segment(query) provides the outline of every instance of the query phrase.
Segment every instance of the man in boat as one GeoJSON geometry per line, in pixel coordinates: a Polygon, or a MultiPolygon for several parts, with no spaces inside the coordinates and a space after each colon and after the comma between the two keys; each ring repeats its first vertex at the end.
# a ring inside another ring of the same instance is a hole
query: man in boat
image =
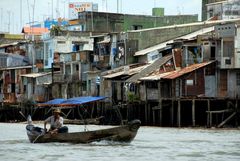
{"type": "Polygon", "coordinates": [[[48,132],[51,134],[64,133],[68,132],[68,127],[64,126],[63,125],[63,119],[60,115],[61,111],[60,109],[56,109],[53,111],[53,115],[47,118],[44,122],[44,129],[47,133],[47,129],[46,126],[48,122],[50,124],[50,128],[48,132]]]}

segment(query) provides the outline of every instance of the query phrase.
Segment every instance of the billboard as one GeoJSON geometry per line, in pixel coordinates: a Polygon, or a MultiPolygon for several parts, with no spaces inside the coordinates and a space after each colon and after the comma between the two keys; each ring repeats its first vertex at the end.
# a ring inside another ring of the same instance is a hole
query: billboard
{"type": "Polygon", "coordinates": [[[69,5],[68,10],[69,8],[69,19],[78,19],[78,12],[89,11],[97,12],[98,10],[98,4],[93,3],[89,2],[70,2],[69,5]]]}

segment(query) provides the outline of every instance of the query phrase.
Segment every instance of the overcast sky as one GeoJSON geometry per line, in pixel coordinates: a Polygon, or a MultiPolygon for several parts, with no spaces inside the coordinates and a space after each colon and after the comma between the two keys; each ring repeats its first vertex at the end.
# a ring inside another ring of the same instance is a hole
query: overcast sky
{"type": "MultiPolygon", "coordinates": [[[[55,19],[57,15],[59,15],[62,17],[68,18],[68,2],[91,2],[98,3],[98,7],[99,11],[117,12],[117,0],[5,0],[0,0],[0,31],[8,32],[10,28],[10,33],[20,33],[22,25],[24,25],[30,22],[35,21],[41,22],[48,17],[52,17],[52,12],[55,19]],[[21,1],[22,1],[22,13],[21,10],[21,1]],[[58,14],[57,10],[59,10],[59,14],[58,14]],[[20,21],[22,16],[22,22],[20,21]],[[53,1],[53,8],[52,5],[52,1],[53,1]],[[34,6],[34,1],[36,2],[34,6]],[[34,7],[34,12],[32,11],[34,7]],[[102,3],[107,2],[108,3],[102,3]]],[[[201,18],[201,4],[202,0],[119,0],[119,10],[121,13],[134,14],[140,14],[151,15],[151,11],[154,6],[161,7],[165,8],[165,15],[191,14],[198,14],[201,18]]]]}

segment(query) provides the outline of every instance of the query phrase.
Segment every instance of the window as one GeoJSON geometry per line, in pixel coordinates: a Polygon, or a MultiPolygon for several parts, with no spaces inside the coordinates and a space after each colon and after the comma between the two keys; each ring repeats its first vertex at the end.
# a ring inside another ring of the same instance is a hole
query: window
{"type": "Polygon", "coordinates": [[[240,86],[240,72],[237,72],[236,75],[236,85],[239,86],[240,86]]]}
{"type": "Polygon", "coordinates": [[[63,41],[57,41],[58,44],[65,44],[67,42],[63,41]]]}
{"type": "Polygon", "coordinates": [[[225,59],[225,64],[227,65],[231,65],[231,59],[225,59]]]}
{"type": "Polygon", "coordinates": [[[133,25],[132,28],[132,30],[139,30],[143,28],[143,26],[141,25],[133,25]]]}
{"type": "Polygon", "coordinates": [[[195,85],[194,84],[194,81],[192,80],[186,80],[186,85],[191,86],[195,85]]]}
{"type": "Polygon", "coordinates": [[[88,82],[84,81],[82,83],[82,90],[85,91],[87,90],[87,83],[88,82]]]}

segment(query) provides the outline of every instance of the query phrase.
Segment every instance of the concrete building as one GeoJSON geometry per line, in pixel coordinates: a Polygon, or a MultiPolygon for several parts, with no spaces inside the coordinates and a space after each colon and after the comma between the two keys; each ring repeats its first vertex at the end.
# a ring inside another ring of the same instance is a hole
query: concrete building
{"type": "Polygon", "coordinates": [[[198,21],[198,15],[188,15],[164,16],[164,15],[163,11],[159,13],[158,14],[158,10],[154,10],[154,14],[158,15],[156,16],[137,15],[123,14],[116,13],[98,12],[79,12],[78,19],[73,20],[69,21],[69,24],[75,25],[73,29],[71,25],[67,28],[70,29],[81,31],[102,32],[106,33],[115,32],[121,32],[129,30],[136,30],[156,27],[163,26],[167,26],[177,24],[183,24],[187,23],[196,22],[198,21]],[[162,16],[157,16],[160,15],[162,16]]]}
{"type": "Polygon", "coordinates": [[[202,19],[203,21],[208,20],[220,20],[235,19],[240,17],[240,1],[238,0],[203,0],[202,3],[202,19]]]}

